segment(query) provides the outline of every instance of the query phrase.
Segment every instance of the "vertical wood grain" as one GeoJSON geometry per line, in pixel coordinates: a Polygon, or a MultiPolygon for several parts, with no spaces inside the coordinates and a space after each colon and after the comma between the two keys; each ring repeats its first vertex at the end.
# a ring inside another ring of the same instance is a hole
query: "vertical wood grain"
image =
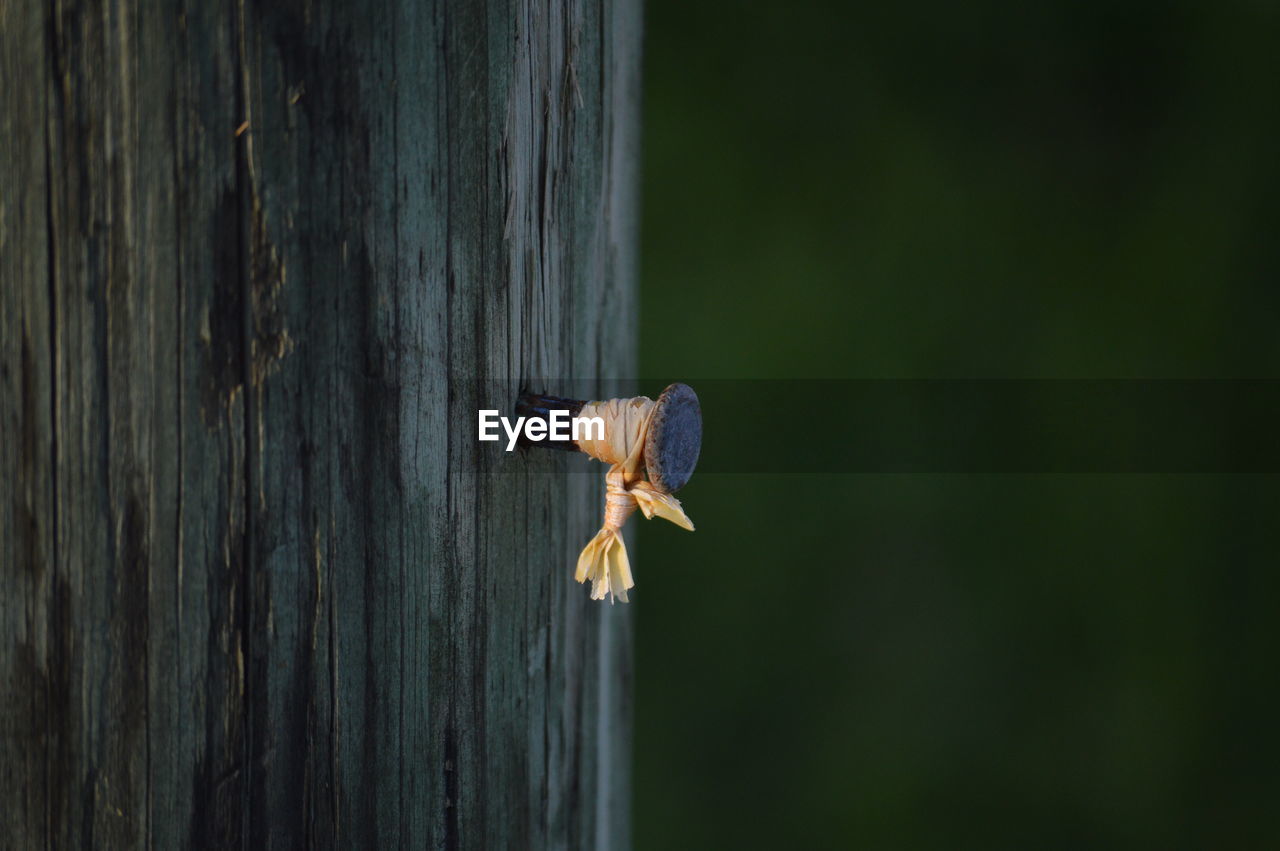
{"type": "Polygon", "coordinates": [[[62,585],[54,595],[55,514],[51,323],[48,170],[50,166],[46,144],[47,81],[44,10],[21,4],[0,4],[0,91],[5,92],[0,117],[0,567],[0,777],[0,834],[17,847],[43,844],[49,832],[51,734],[60,727],[66,711],[66,696],[51,679],[51,666],[66,655],[58,640],[56,614],[67,593],[62,585]]]}
{"type": "Polygon", "coordinates": [[[582,458],[509,455],[474,440],[478,407],[508,409],[522,384],[562,380],[604,396],[634,371],[635,198],[640,20],[635,2],[549,2],[199,3],[22,1],[0,4],[4,108],[0,115],[0,483],[0,836],[15,846],[625,847],[629,843],[630,631],[626,608],[596,604],[572,578],[573,558],[598,521],[600,486],[582,458]]]}

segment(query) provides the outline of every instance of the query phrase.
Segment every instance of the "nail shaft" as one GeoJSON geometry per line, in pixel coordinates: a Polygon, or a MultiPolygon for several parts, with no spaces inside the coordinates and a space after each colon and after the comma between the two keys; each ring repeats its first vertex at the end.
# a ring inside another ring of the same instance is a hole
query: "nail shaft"
{"type": "MultiPolygon", "coordinates": [[[[520,395],[516,407],[517,417],[524,417],[528,420],[540,420],[547,423],[548,435],[550,432],[550,416],[553,411],[566,411],[571,419],[579,414],[586,402],[581,400],[568,399],[554,396],[525,392],[520,395]]],[[[566,451],[582,451],[575,441],[530,441],[525,436],[525,431],[521,430],[518,445],[526,447],[551,448],[566,451]]]]}

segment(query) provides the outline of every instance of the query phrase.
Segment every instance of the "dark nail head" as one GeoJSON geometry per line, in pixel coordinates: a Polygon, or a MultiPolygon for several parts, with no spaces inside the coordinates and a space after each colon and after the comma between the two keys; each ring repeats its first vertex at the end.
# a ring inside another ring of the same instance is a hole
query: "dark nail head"
{"type": "Polygon", "coordinates": [[[645,449],[645,463],[650,482],[660,491],[674,493],[687,484],[695,469],[700,451],[702,432],[702,424],[699,400],[692,388],[682,383],[676,383],[668,386],[658,398],[649,428],[645,449]]]}

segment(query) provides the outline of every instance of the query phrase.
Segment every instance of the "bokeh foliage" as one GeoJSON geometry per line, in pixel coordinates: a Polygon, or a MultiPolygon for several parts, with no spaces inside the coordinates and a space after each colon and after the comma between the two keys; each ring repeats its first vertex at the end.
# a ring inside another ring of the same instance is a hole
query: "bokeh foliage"
{"type": "MultiPolygon", "coordinates": [[[[642,374],[702,378],[919,377],[1280,378],[1280,156],[1280,10],[1268,3],[747,4],[649,1],[646,29],[642,286],[642,374]]],[[[1264,475],[714,475],[697,476],[681,495],[698,532],[642,523],[637,562],[636,842],[639,849],[782,847],[1280,847],[1275,614],[1280,596],[1280,479],[1264,475]]],[[[728,427],[703,411],[724,453],[778,452],[750,430],[728,427]]],[[[838,422],[822,440],[842,439],[838,422]]]]}

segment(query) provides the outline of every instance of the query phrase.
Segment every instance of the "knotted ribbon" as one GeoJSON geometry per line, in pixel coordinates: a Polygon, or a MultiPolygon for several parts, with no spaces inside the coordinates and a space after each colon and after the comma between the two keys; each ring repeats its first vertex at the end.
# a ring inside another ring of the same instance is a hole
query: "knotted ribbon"
{"type": "Polygon", "coordinates": [[[603,600],[607,591],[612,602],[616,599],[628,602],[626,592],[634,583],[621,530],[629,516],[639,507],[647,520],[657,515],[691,531],[695,528],[676,498],[655,488],[642,474],[645,442],[656,405],[651,399],[642,396],[603,402],[588,402],[577,416],[581,418],[600,417],[605,422],[604,437],[578,439],[578,445],[583,451],[611,466],[606,475],[606,494],[604,520],[601,529],[583,549],[578,561],[575,577],[579,583],[592,580],[591,599],[603,600]]]}

